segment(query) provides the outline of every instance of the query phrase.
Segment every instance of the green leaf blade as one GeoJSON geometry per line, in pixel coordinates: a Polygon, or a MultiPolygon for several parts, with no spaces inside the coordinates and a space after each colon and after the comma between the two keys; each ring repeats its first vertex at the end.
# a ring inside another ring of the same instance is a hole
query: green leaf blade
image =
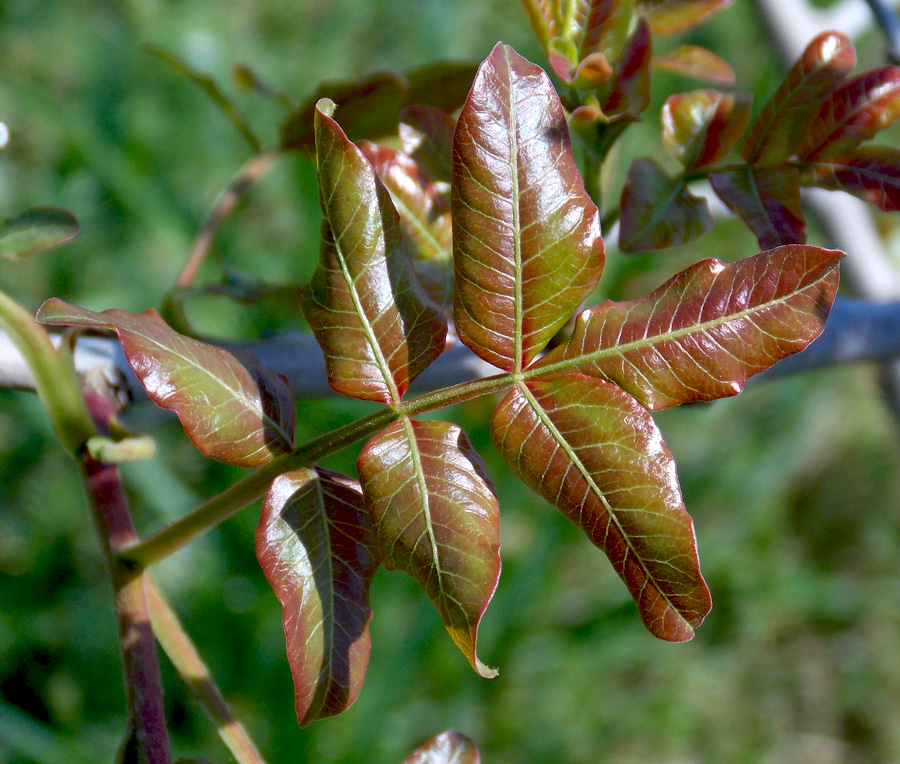
{"type": "Polygon", "coordinates": [[[75,238],[80,232],[79,222],[70,212],[56,207],[43,206],[29,209],[15,217],[6,219],[0,225],[0,256],[10,260],[21,260],[45,250],[59,246],[75,238]]]}
{"type": "Polygon", "coordinates": [[[654,251],[687,243],[707,232],[712,227],[713,221],[706,200],[690,194],[682,180],[669,177],[652,159],[638,158],[631,164],[620,201],[619,248],[625,252],[654,251]]]}
{"type": "Polygon", "coordinates": [[[372,615],[369,603],[370,584],[378,566],[359,483],[346,476],[318,468],[285,473],[274,481],[264,500],[256,538],[256,553],[261,565],[283,608],[283,619],[289,661],[295,686],[296,712],[301,726],[343,712],[355,701],[363,683],[370,650],[369,623],[372,615]]]}
{"type": "Polygon", "coordinates": [[[150,397],[156,404],[177,414],[189,438],[205,456],[234,465],[250,467],[260,466],[291,450],[296,413],[289,386],[283,378],[268,371],[248,353],[236,353],[175,333],[153,309],[138,315],[115,309],[97,313],[70,305],[54,298],[46,302],[38,312],[38,320],[48,324],[115,329],[128,361],[150,397]]]}
{"type": "Polygon", "coordinates": [[[838,32],[825,32],[812,40],[771,98],[765,103],[750,128],[747,139],[741,149],[741,155],[749,165],[779,165],[797,151],[798,145],[810,128],[822,101],[830,95],[856,66],[856,52],[848,37],[838,32]]]}
{"type": "Polygon", "coordinates": [[[455,316],[459,336],[478,356],[505,370],[522,369],[543,348],[596,283],[604,262],[599,212],[587,194],[575,166],[563,109],[552,85],[542,70],[519,56],[511,48],[498,44],[483,64],[459,120],[454,141],[453,191],[451,201],[456,291],[455,316]]]}
{"type": "Polygon", "coordinates": [[[740,393],[747,378],[811,343],[822,331],[839,283],[837,265],[844,253],[809,246],[788,245],[727,265],[713,258],[696,263],[644,298],[628,302],[608,302],[581,312],[569,341],[544,357],[538,365],[569,369],[605,379],[621,387],[651,411],[692,401],[711,400],[740,393]]]}
{"type": "Polygon", "coordinates": [[[553,0],[520,0],[528,18],[531,27],[542,46],[546,49],[552,39],[560,34],[553,9],[553,0]]]}
{"type": "Polygon", "coordinates": [[[578,374],[566,374],[533,380],[515,387],[499,405],[491,424],[493,441],[507,463],[528,486],[555,506],[605,552],[636,601],[643,621],[653,636],[669,641],[688,641],[711,607],[709,592],[700,573],[692,521],[684,508],[673,460],[648,412],[626,393],[612,384],[578,374]]]}
{"type": "MultiPolygon", "coordinates": [[[[337,391],[349,396],[391,404],[398,402],[412,380],[442,352],[447,325],[438,307],[427,297],[415,275],[396,209],[371,164],[329,115],[320,108],[316,115],[318,176],[323,217],[320,262],[309,285],[301,291],[301,308],[325,354],[330,385],[337,391]]],[[[333,111],[333,103],[322,101],[322,108],[333,111]]]]}
{"type": "Polygon", "coordinates": [[[402,418],[371,439],[364,448],[358,460],[358,471],[385,567],[405,572],[419,583],[438,610],[452,639],[480,675],[489,678],[498,673],[482,663],[475,652],[479,624],[496,588],[500,571],[499,540],[499,505],[480,458],[463,432],[457,426],[438,421],[420,422],[402,418]]]}
{"type": "Polygon", "coordinates": [[[401,762],[401,764],[480,764],[481,760],[478,749],[473,741],[461,733],[454,731],[447,731],[431,739],[425,743],[401,762]]]}

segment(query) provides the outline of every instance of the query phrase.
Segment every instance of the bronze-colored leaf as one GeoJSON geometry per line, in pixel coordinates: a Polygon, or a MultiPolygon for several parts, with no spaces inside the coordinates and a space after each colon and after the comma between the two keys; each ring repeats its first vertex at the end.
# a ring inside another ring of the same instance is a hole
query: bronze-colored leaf
{"type": "Polygon", "coordinates": [[[820,160],[805,167],[801,179],[801,183],[827,189],[844,191],[871,203],[886,211],[900,211],[900,150],[889,146],[871,145],[861,147],[845,155],[827,160],[820,160]]]}
{"type": "Polygon", "coordinates": [[[675,34],[686,30],[700,23],[710,14],[729,5],[734,0],[637,0],[637,10],[648,21],[652,33],[658,35],[675,34]]]}
{"type": "Polygon", "coordinates": [[[433,738],[425,743],[401,762],[401,764],[480,764],[480,757],[478,749],[474,742],[467,737],[456,731],[447,731],[433,738]]]}
{"type": "Polygon", "coordinates": [[[708,166],[720,161],[726,157],[743,134],[750,117],[751,96],[744,94],[727,94],[707,89],[672,95],[666,101],[662,110],[663,138],[667,149],[688,169],[708,166]]]}
{"type": "Polygon", "coordinates": [[[726,85],[732,85],[735,81],[735,72],[729,63],[707,49],[696,45],[683,45],[666,55],[653,59],[652,64],[654,68],[670,71],[694,79],[726,85]]]}

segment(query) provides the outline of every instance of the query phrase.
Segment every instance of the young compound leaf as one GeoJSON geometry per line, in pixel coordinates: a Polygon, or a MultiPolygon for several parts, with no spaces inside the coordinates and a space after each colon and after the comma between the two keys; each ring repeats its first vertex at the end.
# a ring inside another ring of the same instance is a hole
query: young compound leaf
{"type": "Polygon", "coordinates": [[[354,702],[362,686],[370,650],[369,623],[371,616],[368,593],[377,564],[359,483],[349,477],[318,468],[300,470],[279,476],[272,484],[264,500],[256,538],[256,553],[261,565],[282,606],[288,657],[295,685],[296,710],[300,725],[341,713],[354,702]]]}
{"type": "Polygon", "coordinates": [[[401,764],[480,764],[480,757],[478,749],[474,742],[467,737],[456,731],[446,731],[426,742],[401,762],[401,764]]]}
{"type": "Polygon", "coordinates": [[[637,603],[643,622],[654,636],[669,641],[688,641],[711,607],[710,596],[699,569],[693,525],[683,505],[674,462],[648,412],[627,393],[607,382],[576,373],[542,378],[517,385],[500,404],[491,422],[492,439],[507,463],[529,487],[549,501],[584,531],[593,543],[604,550],[637,603]]]}
{"type": "Polygon", "coordinates": [[[8,218],[0,223],[0,257],[12,260],[20,260],[44,250],[64,244],[77,236],[80,230],[78,220],[69,212],[59,208],[44,206],[29,209],[13,218],[8,218]]]}
{"type": "Polygon", "coordinates": [[[711,165],[723,159],[729,153],[743,133],[749,120],[751,99],[749,95],[739,94],[725,94],[715,90],[699,90],[670,96],[662,109],[663,137],[667,149],[688,169],[711,165]]]}
{"type": "Polygon", "coordinates": [[[652,58],[652,47],[649,27],[644,19],[640,19],[634,32],[628,41],[616,65],[609,92],[602,105],[602,109],[607,118],[617,117],[621,119],[638,120],[650,102],[650,70],[652,58]]]}
{"type": "Polygon", "coordinates": [[[605,302],[580,314],[570,339],[538,362],[550,369],[567,369],[602,378],[620,386],[651,411],[697,400],[711,400],[740,393],[746,379],[789,355],[801,351],[821,333],[838,286],[838,263],[844,253],[807,246],[785,246],[727,265],[715,259],[702,260],[678,274],[648,296],[631,302],[605,302]]]}
{"type": "Polygon", "coordinates": [[[683,181],[669,177],[654,161],[646,158],[638,158],[631,164],[620,201],[620,211],[619,248],[625,252],[636,252],[662,249],[686,243],[700,236],[711,228],[713,220],[705,200],[689,193],[683,181]]]}
{"type": "Polygon", "coordinates": [[[572,15],[575,28],[573,38],[578,47],[580,61],[592,54],[599,53],[610,63],[617,62],[628,41],[632,30],[635,8],[635,0],[578,0],[575,11],[572,15]]]}
{"type": "Polygon", "coordinates": [[[900,150],[892,147],[877,146],[863,146],[846,155],[824,161],[817,161],[806,168],[800,181],[805,185],[812,185],[827,189],[844,191],[876,205],[884,211],[900,211],[900,150]]]}
{"type": "Polygon", "coordinates": [[[404,153],[411,157],[419,167],[442,192],[449,190],[452,170],[452,142],[456,124],[456,120],[440,110],[422,106],[409,106],[400,113],[399,133],[404,153]]]}
{"type": "Polygon", "coordinates": [[[358,471],[376,535],[379,552],[386,568],[401,570],[417,580],[440,613],[449,634],[479,674],[490,679],[498,673],[484,665],[476,655],[477,630],[481,619],[496,588],[500,571],[499,540],[499,508],[492,485],[486,475],[480,458],[463,431],[454,425],[437,421],[419,422],[403,417],[369,440],[358,459],[358,471]]]}
{"type": "Polygon", "coordinates": [[[767,101],[753,123],[740,153],[749,165],[779,165],[796,152],[798,143],[807,133],[822,101],[834,90],[856,65],[856,54],[853,45],[846,36],[837,32],[825,32],[814,39],[791,69],[772,97],[767,101]]]}
{"type": "Polygon", "coordinates": [[[455,304],[456,326],[462,340],[480,357],[507,371],[523,369],[542,349],[597,282],[605,259],[598,210],[586,192],[575,166],[563,109],[552,85],[542,70],[519,56],[513,49],[499,43],[482,65],[458,122],[454,143],[452,213],[456,293],[455,304]]]}
{"type": "Polygon", "coordinates": [[[446,309],[452,305],[452,231],[449,205],[437,188],[409,156],[393,149],[363,141],[359,147],[389,192],[398,214],[412,259],[412,265],[429,297],[437,304],[446,309]]]}
{"type": "Polygon", "coordinates": [[[735,72],[728,62],[705,48],[694,45],[684,45],[664,56],[653,59],[652,64],[654,68],[670,71],[694,79],[726,85],[732,85],[735,81],[735,72]]]}
{"type": "Polygon", "coordinates": [[[696,25],[702,21],[710,14],[730,4],[733,0],[637,0],[637,11],[648,21],[652,33],[658,35],[673,34],[684,31],[696,25]]]}
{"type": "Polygon", "coordinates": [[[853,150],[863,142],[872,138],[876,133],[894,123],[900,116],[900,66],[891,66],[865,73],[849,81],[833,92],[829,98],[822,103],[808,131],[799,142],[797,153],[800,158],[812,161],[836,157],[853,150]]]}
{"type": "Polygon", "coordinates": [[[438,308],[428,299],[413,271],[399,217],[386,190],[362,152],[350,142],[331,116],[335,105],[323,99],[316,114],[316,154],[321,208],[323,216],[320,262],[309,285],[301,291],[302,310],[325,353],[329,382],[334,390],[349,396],[386,403],[397,403],[413,379],[442,352],[447,326],[438,308]]]}
{"type": "Polygon", "coordinates": [[[291,392],[285,379],[268,371],[249,353],[231,351],[189,338],[173,331],[153,309],[136,315],[116,308],[97,313],[53,298],[44,303],[37,315],[38,320],[46,324],[115,329],[126,358],[151,399],[162,408],[172,410],[177,414],[187,435],[202,453],[211,458],[236,466],[257,467],[291,450],[296,413],[291,392]]]}
{"type": "Polygon", "coordinates": [[[806,220],[800,205],[799,174],[795,167],[788,167],[753,169],[749,168],[717,173],[710,176],[710,182],[715,192],[731,211],[740,216],[749,229],[756,235],[761,249],[766,250],[785,244],[803,244],[806,240],[806,220]]]}

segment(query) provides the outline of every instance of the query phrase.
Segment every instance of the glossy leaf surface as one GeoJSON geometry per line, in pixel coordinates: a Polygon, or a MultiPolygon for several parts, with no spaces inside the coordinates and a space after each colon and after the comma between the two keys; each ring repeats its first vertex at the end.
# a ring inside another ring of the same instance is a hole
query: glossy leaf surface
{"type": "Polygon", "coordinates": [[[543,358],[539,364],[567,369],[609,380],[631,394],[650,411],[692,401],[717,399],[739,393],[748,377],[765,369],[786,356],[801,351],[821,333],[838,286],[838,263],[844,253],[807,246],[784,246],[728,265],[713,259],[701,261],[681,272],[646,297],[628,302],[606,302],[582,312],[568,341],[543,358]]]}
{"type": "Polygon", "coordinates": [[[301,291],[303,312],[324,352],[331,388],[349,396],[386,403],[398,402],[410,383],[442,351],[447,327],[439,310],[425,294],[414,273],[398,215],[386,190],[362,152],[350,142],[330,114],[334,106],[325,100],[316,116],[316,157],[323,222],[320,261],[309,285],[301,291]]]}
{"type": "Polygon", "coordinates": [[[844,191],[876,205],[884,211],[900,211],[900,150],[892,147],[875,145],[861,147],[847,155],[814,163],[803,171],[802,182],[806,185],[814,185],[826,189],[844,191]]]}
{"type": "Polygon", "coordinates": [[[726,157],[743,133],[749,120],[750,112],[750,97],[740,94],[725,94],[715,90],[699,90],[670,96],[662,109],[663,137],[667,149],[688,169],[712,165],[726,157]]]}
{"type": "Polygon", "coordinates": [[[500,43],[482,65],[460,117],[454,141],[452,212],[456,291],[455,308],[456,326],[462,340],[480,357],[505,370],[522,369],[543,348],[597,282],[605,259],[598,210],[586,192],[574,163],[565,117],[556,92],[543,71],[500,43]]]}
{"type": "Polygon", "coordinates": [[[498,672],[485,666],[476,655],[478,625],[496,588],[500,571],[499,540],[499,507],[491,484],[486,475],[480,458],[461,429],[451,424],[437,421],[419,422],[403,418],[371,438],[358,459],[358,471],[375,532],[380,555],[386,567],[406,572],[419,583],[438,610],[451,637],[481,676],[492,677],[498,672]]]}
{"type": "Polygon", "coordinates": [[[344,711],[354,702],[362,686],[371,647],[368,626],[371,616],[368,592],[377,564],[359,483],[349,477],[321,469],[303,469],[281,475],[273,482],[263,502],[260,522],[256,534],[256,555],[283,608],[283,618],[288,657],[294,681],[297,717],[301,726],[344,711]]]}
{"type": "Polygon", "coordinates": [[[650,100],[650,76],[652,56],[652,47],[649,27],[644,19],[641,19],[622,52],[620,59],[616,62],[615,73],[608,93],[601,107],[607,118],[618,117],[633,120],[639,119],[641,113],[648,107],[650,100]]]}
{"type": "Polygon", "coordinates": [[[467,737],[456,731],[447,731],[429,740],[401,762],[401,764],[480,764],[481,759],[477,747],[474,742],[467,737]]]}
{"type": "Polygon", "coordinates": [[[735,170],[711,175],[710,182],[715,192],[731,211],[740,216],[749,229],[756,235],[761,249],[766,250],[785,244],[803,244],[806,240],[806,220],[800,204],[799,175],[795,167],[772,168],[735,170]]]}
{"type": "Polygon", "coordinates": [[[47,324],[115,329],[126,357],[150,397],[156,404],[177,414],[189,438],[207,456],[234,465],[253,467],[268,463],[274,456],[291,451],[296,411],[290,390],[284,378],[271,373],[249,354],[230,351],[189,338],[173,331],[153,309],[138,315],[115,309],[98,313],[74,306],[54,298],[46,302],[38,313],[38,320],[47,324]]]}
{"type": "Polygon", "coordinates": [[[692,521],[683,507],[674,461],[649,413],[627,393],[605,381],[574,373],[522,383],[511,391],[496,410],[491,424],[493,441],[507,463],[530,488],[545,498],[585,532],[593,543],[603,549],[634,597],[645,625],[656,637],[670,641],[688,641],[711,607],[710,596],[699,569],[692,521]]]}
{"type": "Polygon", "coordinates": [[[832,158],[843,154],[854,149],[900,118],[900,67],[890,66],[864,73],[839,87],[820,107],[813,122],[797,149],[798,156],[802,159],[812,160],[832,158]]]}
{"type": "Polygon", "coordinates": [[[702,21],[710,14],[730,4],[733,0],[637,0],[637,10],[648,21],[652,33],[659,35],[674,34],[689,29],[702,21]]]}
{"type": "Polygon", "coordinates": [[[7,218],[0,223],[0,257],[12,260],[20,260],[42,251],[64,244],[77,236],[80,230],[79,222],[70,212],[59,208],[45,206],[32,208],[12,218],[7,218]]]}
{"type": "Polygon", "coordinates": [[[635,5],[634,0],[576,0],[576,10],[572,15],[574,27],[574,38],[579,50],[580,59],[594,53],[600,53],[610,62],[616,62],[625,47],[632,29],[635,5]]]}
{"type": "Polygon", "coordinates": [[[686,45],[678,48],[666,55],[654,59],[652,63],[654,68],[670,71],[687,77],[719,84],[730,85],[735,82],[735,72],[729,63],[706,48],[694,45],[686,45]]]}
{"type": "Polygon", "coordinates": [[[449,308],[452,303],[452,229],[449,205],[438,189],[412,158],[396,150],[362,141],[359,146],[388,190],[399,217],[412,259],[412,265],[429,297],[442,307],[449,308]]]}
{"type": "Polygon", "coordinates": [[[766,102],[753,123],[741,151],[741,156],[750,164],[764,165],[779,164],[796,152],[798,144],[810,128],[821,103],[844,79],[856,66],[856,54],[853,45],[845,35],[837,32],[825,32],[814,39],[791,69],[772,97],[766,102]]]}
{"type": "Polygon", "coordinates": [[[663,249],[688,242],[698,237],[711,228],[713,220],[705,200],[689,193],[683,181],[669,177],[653,160],[638,157],[631,165],[620,201],[620,211],[619,248],[626,252],[634,252],[663,249]]]}

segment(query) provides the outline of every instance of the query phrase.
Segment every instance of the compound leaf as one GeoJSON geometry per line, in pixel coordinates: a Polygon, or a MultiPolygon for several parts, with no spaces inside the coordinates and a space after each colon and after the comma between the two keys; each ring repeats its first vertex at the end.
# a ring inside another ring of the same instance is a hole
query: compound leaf
{"type": "Polygon", "coordinates": [[[268,371],[250,354],[231,351],[192,339],[173,331],[153,309],[138,315],[115,309],[98,313],[74,306],[54,298],[44,303],[37,315],[39,321],[48,324],[115,329],[128,361],[150,397],[156,404],[177,414],[188,436],[205,456],[234,465],[253,467],[268,463],[274,456],[291,451],[296,409],[286,380],[268,371]]]}
{"type": "Polygon", "coordinates": [[[359,146],[388,190],[399,217],[411,256],[413,267],[427,293],[435,303],[445,308],[452,304],[452,231],[449,205],[438,189],[421,170],[415,160],[397,150],[363,141],[359,146]]]}
{"type": "Polygon", "coordinates": [[[597,282],[605,259],[598,210],[586,192],[575,166],[565,116],[557,94],[543,70],[520,57],[513,49],[499,43],[482,65],[460,116],[455,136],[452,197],[456,327],[462,340],[483,359],[507,371],[523,368],[543,348],[597,282]]]}
{"type": "Polygon", "coordinates": [[[456,731],[446,731],[426,742],[401,762],[401,764],[480,764],[480,757],[478,749],[474,742],[467,737],[456,731]]]}
{"type": "Polygon", "coordinates": [[[449,634],[479,674],[491,678],[498,672],[484,665],[476,655],[477,632],[482,615],[494,593],[500,574],[499,539],[499,509],[492,485],[484,472],[483,464],[463,431],[454,425],[437,421],[419,422],[403,417],[369,440],[358,459],[358,471],[375,532],[380,556],[388,569],[398,569],[414,577],[440,612],[449,634]]]}
{"type": "Polygon", "coordinates": [[[837,32],[825,32],[814,38],[794,65],[771,98],[766,102],[750,128],[747,139],[741,149],[741,155],[749,164],[762,165],[780,164],[796,152],[799,143],[809,130],[822,101],[832,93],[856,65],[856,54],[853,45],[845,35],[837,32]]]}
{"type": "Polygon", "coordinates": [[[689,29],[702,21],[710,14],[730,4],[733,0],[637,0],[637,10],[647,21],[653,34],[661,35],[674,34],[689,29]]]}
{"type": "Polygon", "coordinates": [[[397,403],[413,379],[442,352],[447,327],[439,308],[427,297],[415,275],[403,235],[399,217],[383,184],[359,148],[352,144],[331,116],[335,105],[323,99],[316,114],[316,154],[320,199],[323,216],[320,262],[309,285],[300,292],[302,309],[325,354],[331,388],[349,396],[386,403],[397,403]]]}
{"type": "Polygon", "coordinates": [[[69,211],[49,206],[42,206],[29,209],[13,218],[7,218],[0,223],[0,257],[12,260],[20,260],[42,251],[64,244],[77,236],[80,230],[79,222],[69,211]]]}
{"type": "Polygon", "coordinates": [[[735,80],[735,72],[729,63],[707,49],[696,45],[686,45],[678,48],[666,55],[653,59],[652,64],[654,68],[666,70],[699,80],[712,82],[727,85],[733,84],[735,80]]]}
{"type": "Polygon", "coordinates": [[[531,489],[540,494],[583,530],[593,543],[604,550],[636,601],[643,621],[654,636],[669,641],[688,641],[711,607],[709,592],[700,573],[692,521],[684,509],[674,463],[650,414],[628,394],[608,382],[579,374],[563,374],[520,383],[503,399],[491,422],[493,441],[509,466],[531,489]]]}
{"type": "Polygon", "coordinates": [[[569,369],[613,382],[635,397],[646,409],[655,410],[691,401],[711,400],[739,393],[748,377],[762,371],[781,359],[803,349],[821,333],[838,286],[838,263],[844,253],[801,245],[788,245],[727,265],[715,259],[702,260],[678,274],[648,296],[629,302],[605,302],[578,315],[571,338],[542,359],[538,364],[552,370],[569,369]]]}
{"type": "Polygon", "coordinates": [[[698,237],[710,229],[713,222],[706,201],[689,193],[681,178],[670,178],[652,159],[638,158],[631,164],[620,201],[619,248],[625,252],[634,252],[663,249],[688,242],[698,237]]]}
{"type": "Polygon", "coordinates": [[[261,518],[256,534],[256,553],[261,565],[282,606],[288,656],[295,687],[296,710],[300,726],[343,712],[354,702],[362,686],[370,650],[369,622],[371,618],[369,590],[377,565],[362,494],[357,482],[346,476],[319,468],[299,470],[281,475],[272,484],[263,502],[261,518]]]}
{"type": "Polygon", "coordinates": [[[876,133],[894,123],[900,116],[900,66],[890,66],[867,72],[847,82],[834,91],[821,105],[815,118],[797,148],[797,154],[802,159],[814,161],[839,156],[858,147],[860,143],[872,138],[876,133]]]}
{"type": "Polygon", "coordinates": [[[855,151],[843,156],[813,163],[805,169],[801,179],[804,185],[812,185],[827,189],[844,191],[874,204],[884,211],[900,211],[900,150],[892,147],[876,145],[860,147],[855,151]]]}
{"type": "Polygon", "coordinates": [[[788,166],[779,168],[739,169],[710,175],[710,182],[715,192],[731,211],[738,214],[750,230],[756,235],[761,249],[766,250],[785,244],[803,244],[806,240],[806,222],[800,203],[799,173],[795,167],[788,166]]]}
{"type": "Polygon", "coordinates": [[[663,138],[667,149],[688,169],[712,165],[727,156],[745,130],[750,116],[750,96],[742,94],[725,94],[715,90],[706,89],[673,95],[668,98],[662,110],[663,138]]]}

